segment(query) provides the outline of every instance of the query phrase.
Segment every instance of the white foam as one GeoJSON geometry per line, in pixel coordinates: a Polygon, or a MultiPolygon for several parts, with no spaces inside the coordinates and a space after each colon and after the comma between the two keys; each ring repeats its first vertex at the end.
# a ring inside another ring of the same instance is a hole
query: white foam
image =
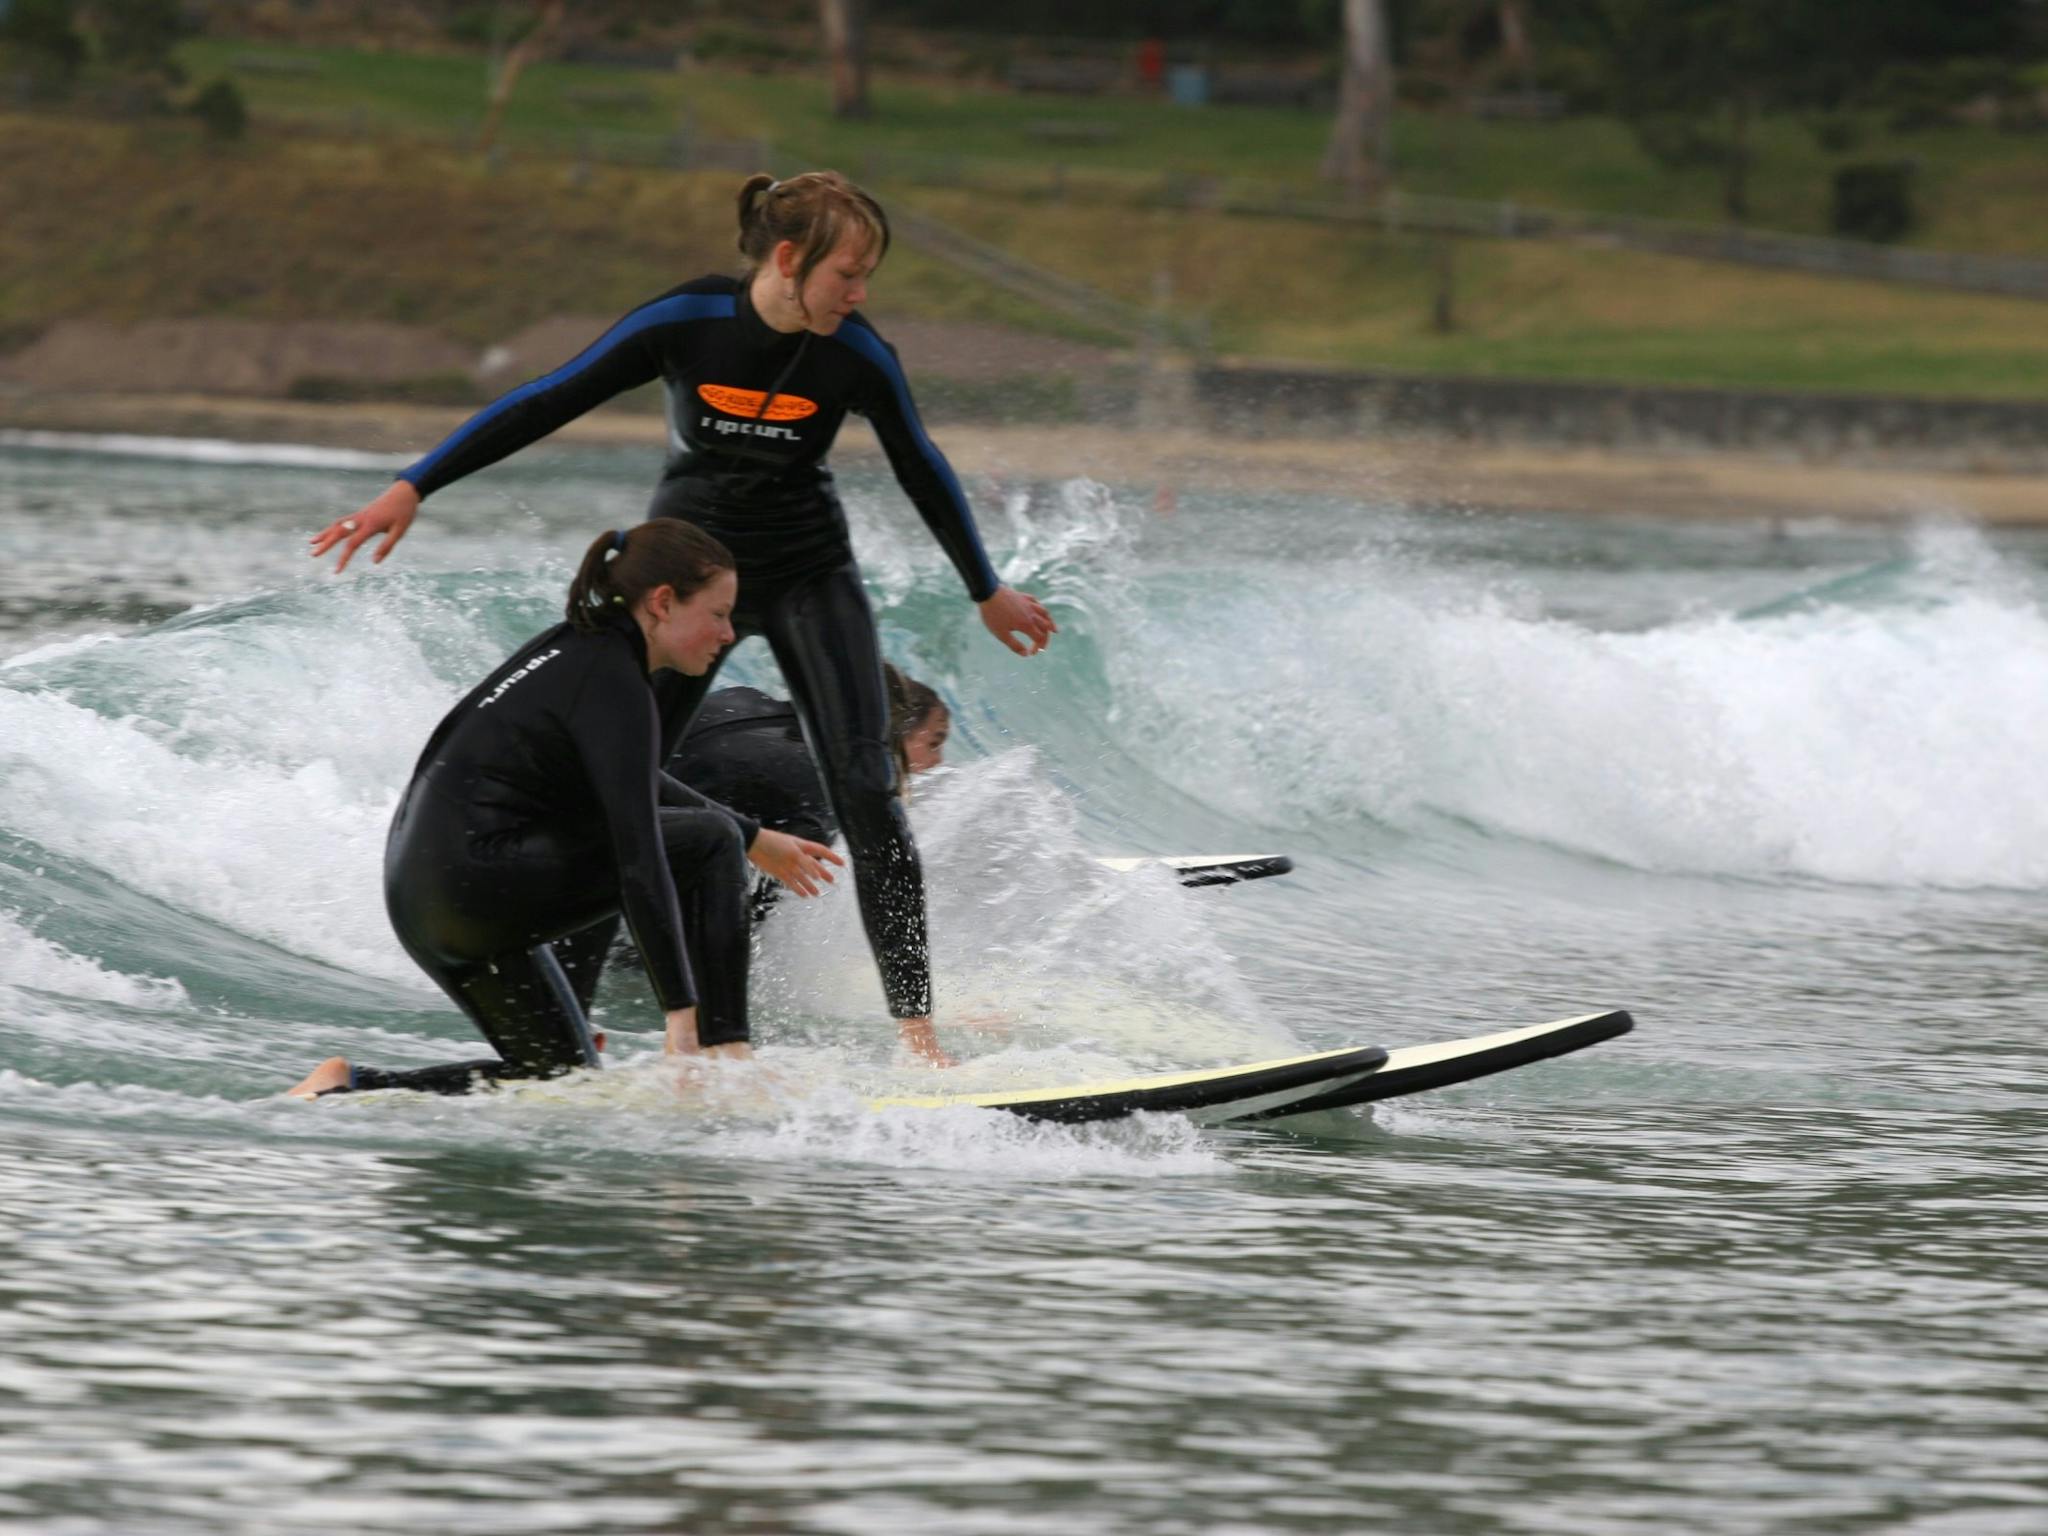
{"type": "Polygon", "coordinates": [[[418,976],[390,935],[381,892],[382,845],[392,807],[427,733],[460,689],[429,666],[423,645],[459,652],[478,671],[499,649],[457,605],[417,602],[400,582],[325,590],[200,624],[155,631],[102,646],[90,670],[13,666],[0,693],[0,786],[7,798],[9,828],[58,854],[104,869],[128,887],[337,966],[397,978],[418,976]]]}
{"type": "Polygon", "coordinates": [[[1269,593],[1252,590],[1210,599],[1197,617],[1143,617],[1110,652],[1125,736],[1163,777],[1249,818],[1344,823],[1363,815],[1409,827],[1438,814],[1647,869],[1960,887],[2048,885],[2048,800],[2037,787],[2048,738],[2048,617],[2037,588],[1967,530],[1937,529],[1920,536],[1912,578],[1884,592],[1761,618],[1703,617],[1642,632],[1610,632],[1538,615],[1521,593],[1471,592],[1401,567],[1359,562],[1298,597],[1289,626],[1272,628],[1269,593]]]}
{"type": "MultiPolygon", "coordinates": [[[[999,517],[982,501],[980,524],[986,550],[1001,579],[1049,602],[1080,600],[1126,570],[1139,523],[1105,484],[1079,477],[1044,491],[1009,490],[998,495],[999,517]]],[[[876,596],[878,609],[893,609],[917,591],[959,594],[958,578],[942,548],[920,527],[901,518],[899,494],[892,488],[878,494],[858,489],[845,497],[848,520],[866,584],[876,596]]],[[[962,612],[971,615],[961,592],[962,612]]]]}
{"type": "MultiPolygon", "coordinates": [[[[471,1144],[498,1137],[523,1146],[542,1136],[560,1148],[581,1147],[608,1157],[693,1155],[815,1168],[822,1164],[860,1164],[916,1170],[922,1175],[1042,1182],[1106,1176],[1149,1177],[1215,1173],[1228,1164],[1186,1117],[1158,1115],[1078,1126],[1031,1122],[1010,1114],[967,1107],[870,1109],[867,1100],[880,1092],[932,1091],[938,1079],[926,1068],[899,1073],[858,1063],[839,1050],[767,1048],[753,1063],[700,1063],[681,1068],[673,1058],[647,1057],[607,1070],[456,1100],[384,1094],[358,1104],[335,1103],[333,1112],[361,1109],[363,1122],[405,1126],[471,1144]]],[[[942,1086],[958,1086],[949,1072],[942,1086]]]]}
{"type": "Polygon", "coordinates": [[[27,989],[81,1001],[115,1004],[133,1008],[168,1009],[184,1006],[189,1000],[184,987],[176,980],[151,976],[131,976],[110,970],[92,957],[75,954],[58,944],[46,940],[24,925],[17,916],[0,910],[0,989],[27,989]]]}
{"type": "Polygon", "coordinates": [[[105,632],[78,636],[45,644],[10,656],[0,657],[0,671],[16,668],[27,668],[51,662],[68,659],[101,646],[116,643],[119,637],[105,632]]]}
{"type": "MultiPolygon", "coordinates": [[[[1291,1041],[1256,1004],[1214,932],[1210,909],[1185,899],[1164,869],[1115,874],[1097,864],[1076,827],[1072,801],[1044,779],[1036,753],[1027,748],[958,767],[920,785],[911,809],[926,881],[937,1018],[948,1027],[980,1031],[977,1049],[1094,1044],[1126,1061],[1179,1064],[1229,1060],[1291,1041]]],[[[785,898],[764,932],[755,990],[762,1009],[885,1027],[886,1010],[849,876],[808,903],[785,898]]]]}
{"type": "Polygon", "coordinates": [[[803,1108],[760,1130],[728,1130],[720,1136],[721,1149],[733,1155],[813,1164],[821,1160],[853,1162],[945,1174],[1036,1182],[1110,1176],[1141,1177],[1204,1175],[1227,1169],[1226,1160],[1185,1117],[1148,1115],[1090,1126],[1069,1126],[1032,1122],[1013,1115],[969,1108],[883,1110],[803,1108]]]}

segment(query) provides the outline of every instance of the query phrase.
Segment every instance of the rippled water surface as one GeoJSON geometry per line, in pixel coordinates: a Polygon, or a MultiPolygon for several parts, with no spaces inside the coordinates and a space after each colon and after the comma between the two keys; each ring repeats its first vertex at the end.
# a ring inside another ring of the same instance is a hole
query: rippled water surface
{"type": "MultiPolygon", "coordinates": [[[[848,501],[888,650],[954,704],[954,748],[912,806],[930,882],[941,1023],[963,1088],[1030,1086],[1358,1043],[1409,1044],[1619,1005],[1638,1031],[1575,1057],[1358,1112],[1231,1131],[1165,1118],[1071,1130],[965,1110],[871,1112],[868,1097],[930,1085],[896,1053],[847,891],[772,918],[756,955],[758,1064],[673,1081],[643,981],[614,973],[599,1000],[611,1065],[588,1079],[476,1100],[280,1101],[274,1093],[323,1054],[408,1066],[474,1047],[389,936],[378,884],[383,827],[423,737],[454,696],[549,616],[588,537],[637,516],[653,467],[632,454],[533,458],[437,496],[397,560],[336,583],[303,558],[304,534],[375,489],[379,469],[348,455],[9,441],[0,463],[0,1530],[41,1533],[790,1532],[2014,1533],[2048,1531],[2045,1022],[2048,1018],[2048,540],[1962,528],[1431,515],[1369,502],[1181,498],[1162,519],[1146,486],[974,485],[997,564],[1054,603],[1063,632],[1047,657],[1019,663],[988,641],[913,514],[885,484],[854,479],[848,501]],[[1103,871],[1094,854],[1288,851],[1292,876],[1214,892],[1103,871]]],[[[778,685],[758,645],[728,675],[778,685]]]]}

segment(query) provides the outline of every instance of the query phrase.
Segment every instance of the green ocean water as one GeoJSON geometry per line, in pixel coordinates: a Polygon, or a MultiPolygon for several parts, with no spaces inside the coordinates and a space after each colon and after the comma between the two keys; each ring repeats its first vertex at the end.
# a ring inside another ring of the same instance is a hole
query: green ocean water
{"type": "MultiPolygon", "coordinates": [[[[954,705],[951,764],[916,796],[950,1087],[1024,1086],[1360,1043],[1408,1044],[1622,1005],[1638,1032],[1586,1054],[1356,1115],[1206,1132],[1173,1118],[1067,1130],[966,1111],[871,1113],[864,1098],[933,1081],[895,1053],[848,891],[774,916],[755,956],[761,1063],[676,1087],[658,1060],[659,1018],[637,976],[614,974],[599,999],[611,1064],[589,1080],[484,1100],[295,1105],[273,1095],[323,1054],[408,1066],[475,1049],[387,932],[378,880],[384,824],[426,731],[466,685],[551,616],[587,538],[638,517],[654,467],[635,454],[534,457],[437,496],[397,560],[335,582],[304,557],[304,537],[389,472],[352,455],[0,438],[0,1530],[25,1533],[644,1532],[2036,1532],[2048,1527],[2043,1036],[2048,1030],[2048,539],[1940,522],[1869,526],[1425,513],[1378,500],[1182,496],[1168,519],[1144,490],[1075,481],[970,485],[997,565],[1053,604],[1063,632],[1047,656],[1019,662],[989,641],[915,516],[886,484],[854,478],[846,494],[887,650],[954,705]],[[1291,877],[1212,892],[1102,870],[1095,855],[1209,850],[1291,853],[1291,877]]],[[[778,685],[758,644],[727,675],[778,685]]]]}

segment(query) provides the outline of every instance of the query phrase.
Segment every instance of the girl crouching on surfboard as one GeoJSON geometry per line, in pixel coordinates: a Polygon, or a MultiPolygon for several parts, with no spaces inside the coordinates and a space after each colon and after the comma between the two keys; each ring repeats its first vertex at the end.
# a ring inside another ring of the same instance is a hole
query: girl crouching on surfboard
{"type": "Polygon", "coordinates": [[[566,620],[528,642],[456,705],[430,736],[394,818],[386,850],[386,904],[403,947],[468,1015],[497,1052],[497,1057],[409,1070],[375,1070],[332,1057],[291,1091],[302,1098],[339,1090],[397,1087],[461,1094],[480,1081],[549,1077],[599,1063],[582,996],[569,982],[555,948],[601,943],[623,913],[666,1017],[669,1052],[748,1056],[746,861],[806,897],[841,859],[821,844],[760,827],[661,772],[660,749],[667,727],[650,677],[665,669],[700,678],[732,641],[738,576],[727,548],[692,524],[663,518],[596,539],[569,590],[566,620]]]}

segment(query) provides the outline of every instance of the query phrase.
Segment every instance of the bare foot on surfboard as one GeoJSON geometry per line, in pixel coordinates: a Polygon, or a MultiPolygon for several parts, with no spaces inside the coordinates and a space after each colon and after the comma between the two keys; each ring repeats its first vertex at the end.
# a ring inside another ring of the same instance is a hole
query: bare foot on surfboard
{"type": "Polygon", "coordinates": [[[298,1084],[286,1092],[286,1096],[309,1100],[332,1089],[347,1087],[350,1075],[349,1064],[345,1058],[337,1056],[322,1062],[298,1084]]]}

